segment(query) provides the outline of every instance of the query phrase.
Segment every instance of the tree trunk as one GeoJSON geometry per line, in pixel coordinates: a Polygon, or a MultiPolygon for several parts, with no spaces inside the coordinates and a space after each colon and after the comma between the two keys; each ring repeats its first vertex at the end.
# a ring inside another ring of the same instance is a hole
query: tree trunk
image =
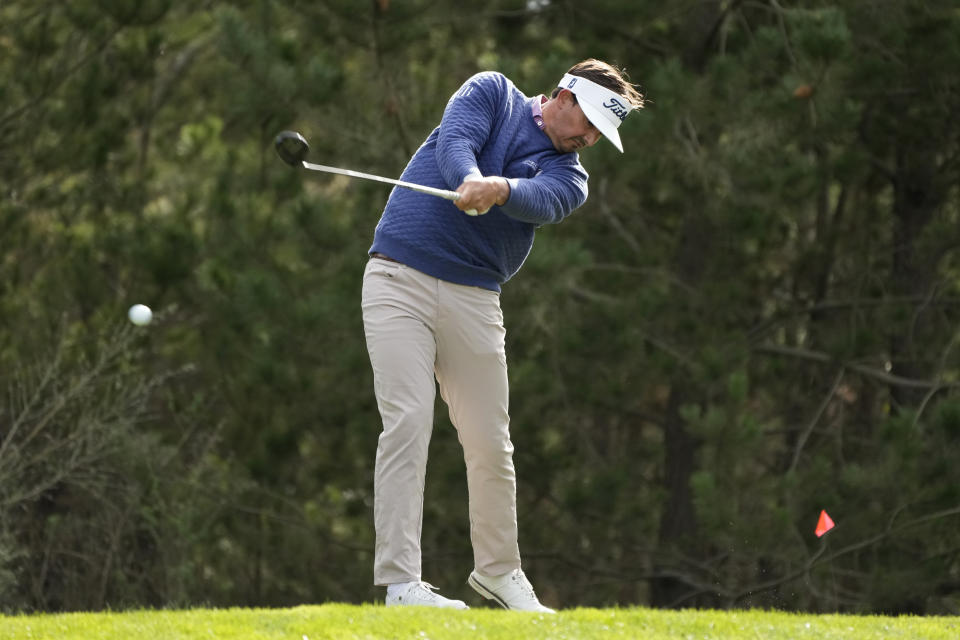
{"type": "MultiPolygon", "coordinates": [[[[937,185],[937,172],[934,159],[929,152],[901,147],[897,154],[896,171],[894,176],[892,280],[893,296],[927,296],[935,284],[933,280],[934,266],[919,245],[925,227],[929,224],[942,201],[943,194],[937,185]]],[[[920,350],[924,342],[924,328],[930,319],[924,311],[925,303],[921,302],[911,315],[895,326],[895,331],[890,337],[890,349],[891,373],[908,378],[926,378],[930,373],[920,350]]],[[[899,387],[893,387],[890,394],[894,404],[901,408],[917,407],[922,400],[925,390],[899,387]]]]}
{"type": "MultiPolygon", "coordinates": [[[[655,565],[660,571],[675,574],[688,564],[677,562],[675,558],[699,558],[701,551],[696,544],[697,524],[690,481],[696,469],[697,440],[690,434],[681,412],[682,406],[698,402],[699,394],[698,381],[689,374],[673,376],[664,423],[664,489],[667,495],[661,514],[658,540],[659,560],[655,565]]],[[[698,211],[686,215],[675,261],[675,269],[682,280],[695,288],[703,279],[713,244],[714,229],[709,217],[698,211]]],[[[651,605],[663,607],[673,607],[692,604],[689,598],[693,595],[689,583],[677,577],[657,577],[651,583],[651,605]]],[[[678,310],[682,314],[695,314],[700,311],[692,307],[678,310]]],[[[690,344],[695,344],[697,336],[691,336],[690,344]]]]}
{"type": "MultiPolygon", "coordinates": [[[[683,555],[688,554],[689,541],[694,540],[697,532],[697,526],[690,483],[691,477],[695,470],[696,440],[689,434],[679,409],[685,404],[685,394],[679,381],[675,381],[669,396],[666,419],[664,423],[664,488],[668,495],[661,514],[658,541],[659,556],[668,558],[667,562],[656,567],[661,570],[669,569],[672,573],[677,570],[677,562],[670,562],[671,551],[683,555]]],[[[691,593],[691,589],[683,580],[672,577],[656,577],[651,584],[651,605],[658,607],[672,607],[690,603],[685,600],[691,593]]]]}

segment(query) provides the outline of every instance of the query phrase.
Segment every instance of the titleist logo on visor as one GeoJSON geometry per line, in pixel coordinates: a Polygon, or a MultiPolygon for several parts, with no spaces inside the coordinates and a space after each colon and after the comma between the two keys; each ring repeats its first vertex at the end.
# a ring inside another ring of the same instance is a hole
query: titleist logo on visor
{"type": "Polygon", "coordinates": [[[616,98],[610,98],[609,103],[605,102],[601,105],[610,110],[622,121],[626,118],[630,110],[630,109],[616,98]]]}

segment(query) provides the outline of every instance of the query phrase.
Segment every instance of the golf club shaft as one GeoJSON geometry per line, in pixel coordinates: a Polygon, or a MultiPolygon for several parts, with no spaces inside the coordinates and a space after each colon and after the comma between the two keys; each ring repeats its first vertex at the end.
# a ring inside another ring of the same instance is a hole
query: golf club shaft
{"type": "Polygon", "coordinates": [[[418,192],[443,198],[452,201],[460,200],[460,194],[454,191],[435,188],[383,177],[371,174],[317,164],[303,161],[302,166],[307,169],[311,170],[344,175],[350,177],[365,179],[394,185],[406,188],[418,192]]]}

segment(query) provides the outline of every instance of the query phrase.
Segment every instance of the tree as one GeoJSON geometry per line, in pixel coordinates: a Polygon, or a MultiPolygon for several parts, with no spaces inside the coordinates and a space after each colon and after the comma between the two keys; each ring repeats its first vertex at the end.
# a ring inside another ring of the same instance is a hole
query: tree
{"type": "MultiPolygon", "coordinates": [[[[762,606],[810,610],[949,611],[957,580],[957,434],[956,281],[959,23],[949,2],[916,0],[878,8],[869,3],[661,2],[408,2],[98,2],[4,3],[0,14],[0,181],[0,381],[14,393],[0,408],[0,473],[6,478],[0,544],[0,580],[10,607],[60,610],[148,604],[284,604],[380,598],[370,585],[372,466],[379,425],[360,322],[358,281],[386,190],[382,185],[293,171],[275,159],[271,138],[281,129],[300,129],[320,161],[394,177],[437,122],[448,97],[467,76],[484,68],[506,72],[526,93],[547,92],[573,61],[593,55],[624,66],[651,101],[623,124],[624,156],[602,142],[582,155],[591,176],[589,202],[563,225],[541,228],[527,265],[504,289],[524,564],[545,600],[559,605],[762,606]],[[133,302],[151,304],[159,314],[146,332],[118,328],[133,302]],[[810,534],[822,507],[839,525],[821,541],[810,534]],[[71,464],[69,443],[91,443],[71,464]],[[41,423],[47,440],[21,440],[41,423]]],[[[469,564],[464,472],[455,435],[438,405],[424,527],[425,570],[435,583],[460,586],[469,564]]]]}

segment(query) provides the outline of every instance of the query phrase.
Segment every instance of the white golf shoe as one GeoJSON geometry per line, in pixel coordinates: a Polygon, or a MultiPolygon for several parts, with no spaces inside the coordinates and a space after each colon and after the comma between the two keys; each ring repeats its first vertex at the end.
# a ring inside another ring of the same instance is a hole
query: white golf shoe
{"type": "Polygon", "coordinates": [[[543,613],[557,613],[553,610],[540,603],[531,584],[520,568],[504,575],[496,577],[486,577],[473,570],[468,579],[468,584],[482,596],[487,599],[494,601],[506,609],[520,611],[527,611],[543,613]]]}
{"type": "Polygon", "coordinates": [[[440,608],[448,608],[465,610],[470,608],[463,601],[448,599],[434,592],[437,588],[423,581],[410,583],[407,588],[393,595],[388,594],[385,602],[387,607],[396,606],[424,606],[440,608]]]}

